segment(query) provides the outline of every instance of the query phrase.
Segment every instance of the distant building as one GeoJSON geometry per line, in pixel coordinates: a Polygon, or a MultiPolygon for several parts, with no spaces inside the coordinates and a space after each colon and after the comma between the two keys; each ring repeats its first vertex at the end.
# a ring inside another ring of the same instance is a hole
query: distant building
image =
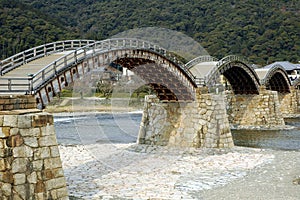
{"type": "Polygon", "coordinates": [[[288,74],[289,77],[291,82],[295,81],[296,79],[300,78],[300,64],[294,64],[287,61],[282,61],[278,62],[275,62],[271,64],[264,67],[266,69],[271,68],[276,65],[279,65],[285,69],[288,74]]]}

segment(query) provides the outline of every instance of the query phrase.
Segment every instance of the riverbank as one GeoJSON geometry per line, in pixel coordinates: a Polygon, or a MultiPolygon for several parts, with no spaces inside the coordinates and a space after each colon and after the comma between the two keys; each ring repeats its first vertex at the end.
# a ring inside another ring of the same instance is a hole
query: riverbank
{"type": "Polygon", "coordinates": [[[299,168],[300,164],[300,152],[286,151],[265,150],[240,147],[235,147],[231,149],[183,149],[163,147],[154,147],[143,145],[138,146],[134,144],[95,144],[91,145],[59,146],[70,195],[80,199],[194,199],[283,199],[300,199],[300,186],[293,183],[300,174],[299,168]]]}

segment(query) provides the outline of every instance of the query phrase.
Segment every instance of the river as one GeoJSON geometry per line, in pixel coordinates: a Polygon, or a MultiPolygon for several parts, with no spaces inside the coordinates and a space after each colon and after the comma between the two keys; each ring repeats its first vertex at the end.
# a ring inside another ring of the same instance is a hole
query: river
{"type": "MultiPolygon", "coordinates": [[[[130,143],[135,142],[137,137],[142,114],[140,113],[114,114],[108,113],[100,113],[96,114],[88,114],[68,116],[55,116],[54,118],[56,131],[57,135],[58,143],[62,145],[91,144],[96,143],[130,143]]],[[[269,148],[279,150],[300,150],[300,118],[293,119],[286,119],[286,124],[297,127],[296,129],[288,130],[232,130],[232,133],[235,145],[259,148],[269,148]]]]}

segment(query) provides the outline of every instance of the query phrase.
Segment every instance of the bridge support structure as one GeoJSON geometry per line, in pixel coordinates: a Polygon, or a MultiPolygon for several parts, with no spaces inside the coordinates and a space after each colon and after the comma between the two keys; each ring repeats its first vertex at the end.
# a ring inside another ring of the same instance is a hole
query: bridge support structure
{"type": "Polygon", "coordinates": [[[277,126],[281,126],[285,125],[282,113],[281,113],[279,100],[277,91],[266,90],[265,86],[260,86],[259,90],[259,94],[241,94],[239,95],[231,93],[226,93],[227,107],[227,111],[229,122],[233,125],[246,126],[261,126],[268,127],[277,126]]]}
{"type": "Polygon", "coordinates": [[[3,106],[0,112],[0,193],[1,199],[7,200],[14,199],[64,199],[68,200],[68,194],[64,175],[56,138],[53,121],[53,116],[47,113],[44,113],[37,109],[35,103],[24,103],[24,108],[15,109],[10,106],[14,102],[35,102],[34,96],[19,96],[17,97],[0,97],[3,106]]]}
{"type": "Polygon", "coordinates": [[[297,90],[293,88],[292,87],[290,93],[278,93],[280,105],[280,110],[284,117],[287,117],[292,116],[299,113],[300,109],[299,104],[300,106],[300,92],[297,90]]]}
{"type": "Polygon", "coordinates": [[[226,112],[226,109],[223,95],[219,95],[209,94],[203,89],[198,88],[196,92],[196,101],[168,102],[161,102],[154,96],[147,96],[146,98],[143,115],[137,143],[142,144],[149,144],[166,146],[193,147],[204,147],[213,148],[232,147],[234,146],[232,137],[226,112]]]}

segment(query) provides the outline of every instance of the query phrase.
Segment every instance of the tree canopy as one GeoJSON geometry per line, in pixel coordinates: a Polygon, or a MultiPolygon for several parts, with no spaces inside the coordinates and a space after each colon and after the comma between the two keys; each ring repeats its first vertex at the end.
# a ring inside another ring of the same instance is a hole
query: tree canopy
{"type": "Polygon", "coordinates": [[[228,54],[235,54],[248,58],[251,62],[262,65],[277,61],[286,60],[292,62],[298,62],[300,58],[300,0],[280,0],[276,1],[266,0],[253,1],[249,0],[170,0],[166,1],[152,0],[139,1],[135,0],[62,0],[0,0],[0,54],[2,58],[22,50],[44,43],[67,39],[94,39],[99,40],[108,38],[123,31],[135,28],[156,26],[182,32],[200,43],[210,55],[220,59],[228,54]]]}

